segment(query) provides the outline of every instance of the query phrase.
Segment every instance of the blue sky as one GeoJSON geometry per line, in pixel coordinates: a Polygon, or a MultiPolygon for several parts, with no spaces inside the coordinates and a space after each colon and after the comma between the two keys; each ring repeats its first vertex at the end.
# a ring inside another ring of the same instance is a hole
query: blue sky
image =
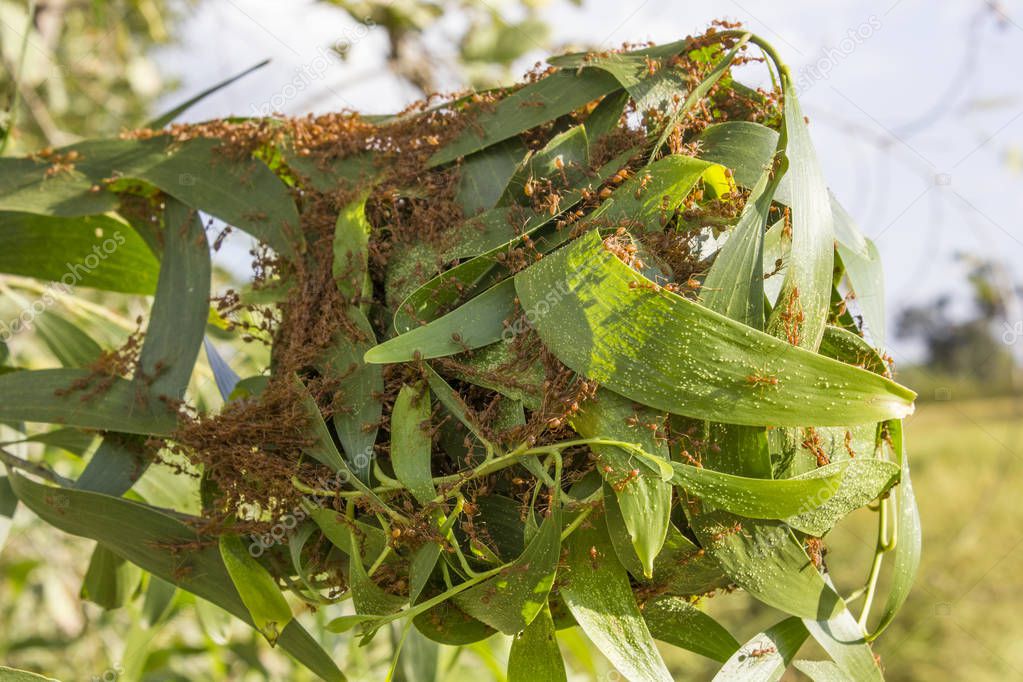
{"type": "MultiPolygon", "coordinates": [[[[1019,57],[1023,43],[1023,2],[976,0],[852,0],[767,2],[759,0],[692,2],[586,0],[579,6],[552,0],[544,11],[556,46],[599,41],[608,48],[626,41],[668,41],[700,31],[714,18],[738,19],[773,43],[802,81],[801,97],[829,184],[866,233],[877,241],[885,263],[889,310],[963,288],[963,268],[953,256],[960,251],[1000,260],[1010,277],[1023,281],[1023,161],[1023,72],[1019,57]]],[[[184,25],[180,44],[161,53],[160,66],[183,83],[175,101],[269,56],[272,65],[206,101],[189,113],[190,120],[263,111],[269,106],[290,114],[351,108],[374,113],[396,110],[416,95],[389,75],[383,65],[385,41],[379,30],[368,30],[331,8],[312,2],[274,2],[270,0],[224,0],[204,3],[184,25]],[[341,37],[352,45],[347,62],[329,57],[328,47],[341,37]]],[[[462,28],[456,16],[439,27],[431,37],[440,54],[462,28]]],[[[913,356],[916,349],[893,339],[894,356],[913,356]]],[[[521,72],[545,54],[538,49],[522,61],[521,72]]]]}

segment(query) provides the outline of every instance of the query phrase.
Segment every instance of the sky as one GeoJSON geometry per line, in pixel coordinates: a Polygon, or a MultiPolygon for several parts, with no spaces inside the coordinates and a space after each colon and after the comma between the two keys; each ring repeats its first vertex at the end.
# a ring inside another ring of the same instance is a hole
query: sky
{"type": "MultiPolygon", "coordinates": [[[[906,305],[930,301],[940,294],[965,292],[965,268],[957,253],[994,259],[1003,266],[1006,279],[1023,283],[1023,73],[1019,57],[1023,43],[1023,0],[829,0],[674,2],[661,1],[583,0],[578,6],[562,0],[551,0],[542,12],[552,28],[551,44],[564,47],[588,43],[606,47],[646,40],[666,42],[703,31],[713,18],[738,20],[776,46],[796,76],[801,100],[827,181],[840,201],[879,247],[885,268],[889,318],[906,305]]],[[[416,92],[389,75],[383,62],[387,44],[381,29],[366,27],[325,4],[308,1],[222,0],[201,3],[182,26],[179,43],[157,55],[162,71],[179,80],[182,87],[164,103],[172,104],[267,57],[272,64],[201,103],[187,114],[186,120],[279,111],[290,115],[347,108],[375,114],[397,110],[416,97],[416,92]],[[340,39],[351,45],[347,61],[332,56],[329,48],[340,39]]],[[[464,27],[456,15],[429,36],[438,53],[443,54],[464,27]]],[[[920,348],[893,337],[889,349],[897,359],[917,357],[920,348]]],[[[547,54],[538,44],[516,70],[521,73],[547,54]]],[[[1009,326],[1019,322],[1019,347],[1023,351],[1023,313],[1012,312],[1009,326]]],[[[749,69],[742,77],[756,85],[765,73],[749,69]]],[[[444,86],[459,85],[449,77],[444,86]]]]}

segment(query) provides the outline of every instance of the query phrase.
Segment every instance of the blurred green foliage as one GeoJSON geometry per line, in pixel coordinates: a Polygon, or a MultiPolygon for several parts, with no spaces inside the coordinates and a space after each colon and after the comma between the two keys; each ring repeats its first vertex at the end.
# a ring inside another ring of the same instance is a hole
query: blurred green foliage
{"type": "Polygon", "coordinates": [[[172,40],[174,24],[179,17],[174,4],[161,0],[96,0],[85,2],[66,0],[32,2],[1,0],[0,5],[0,117],[0,127],[5,131],[13,125],[6,154],[24,153],[41,147],[67,144],[82,137],[111,135],[145,121],[150,102],[169,87],[149,55],[152,48],[172,40]]]}

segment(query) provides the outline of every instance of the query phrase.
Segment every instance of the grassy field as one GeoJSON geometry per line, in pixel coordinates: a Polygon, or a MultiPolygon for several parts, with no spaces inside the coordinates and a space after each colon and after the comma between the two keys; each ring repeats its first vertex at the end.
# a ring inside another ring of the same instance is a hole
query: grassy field
{"type": "MultiPolygon", "coordinates": [[[[875,648],[885,665],[887,678],[893,682],[950,679],[978,682],[1023,678],[1023,664],[1019,644],[1023,639],[1023,445],[1023,399],[1002,398],[961,402],[931,402],[919,404],[916,414],[907,423],[907,440],[924,530],[924,553],[917,582],[906,606],[875,648]]],[[[827,539],[832,576],[845,594],[855,589],[866,576],[873,550],[877,517],[862,510],[841,523],[827,539]]],[[[708,601],[708,611],[725,623],[741,641],[779,617],[762,612],[748,597],[733,595],[708,601]]],[[[677,650],[665,653],[680,679],[710,679],[715,668],[677,650]]],[[[800,655],[815,658],[815,652],[808,645],[800,655]]]]}

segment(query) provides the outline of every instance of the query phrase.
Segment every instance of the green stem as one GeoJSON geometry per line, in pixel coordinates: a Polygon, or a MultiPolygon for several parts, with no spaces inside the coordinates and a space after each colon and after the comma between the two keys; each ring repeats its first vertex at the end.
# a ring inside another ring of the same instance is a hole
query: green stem
{"type": "Polygon", "coordinates": [[[886,541],[888,521],[888,505],[887,500],[882,500],[878,514],[878,536],[875,553],[866,587],[863,606],[858,623],[863,631],[867,632],[867,623],[873,603],[876,592],[884,555],[894,547],[894,543],[890,543],[886,541]]]}
{"type": "Polygon", "coordinates": [[[0,462],[11,468],[23,470],[60,486],[65,487],[73,487],[75,482],[60,475],[43,465],[28,461],[20,458],[0,448],[0,462]]]}

